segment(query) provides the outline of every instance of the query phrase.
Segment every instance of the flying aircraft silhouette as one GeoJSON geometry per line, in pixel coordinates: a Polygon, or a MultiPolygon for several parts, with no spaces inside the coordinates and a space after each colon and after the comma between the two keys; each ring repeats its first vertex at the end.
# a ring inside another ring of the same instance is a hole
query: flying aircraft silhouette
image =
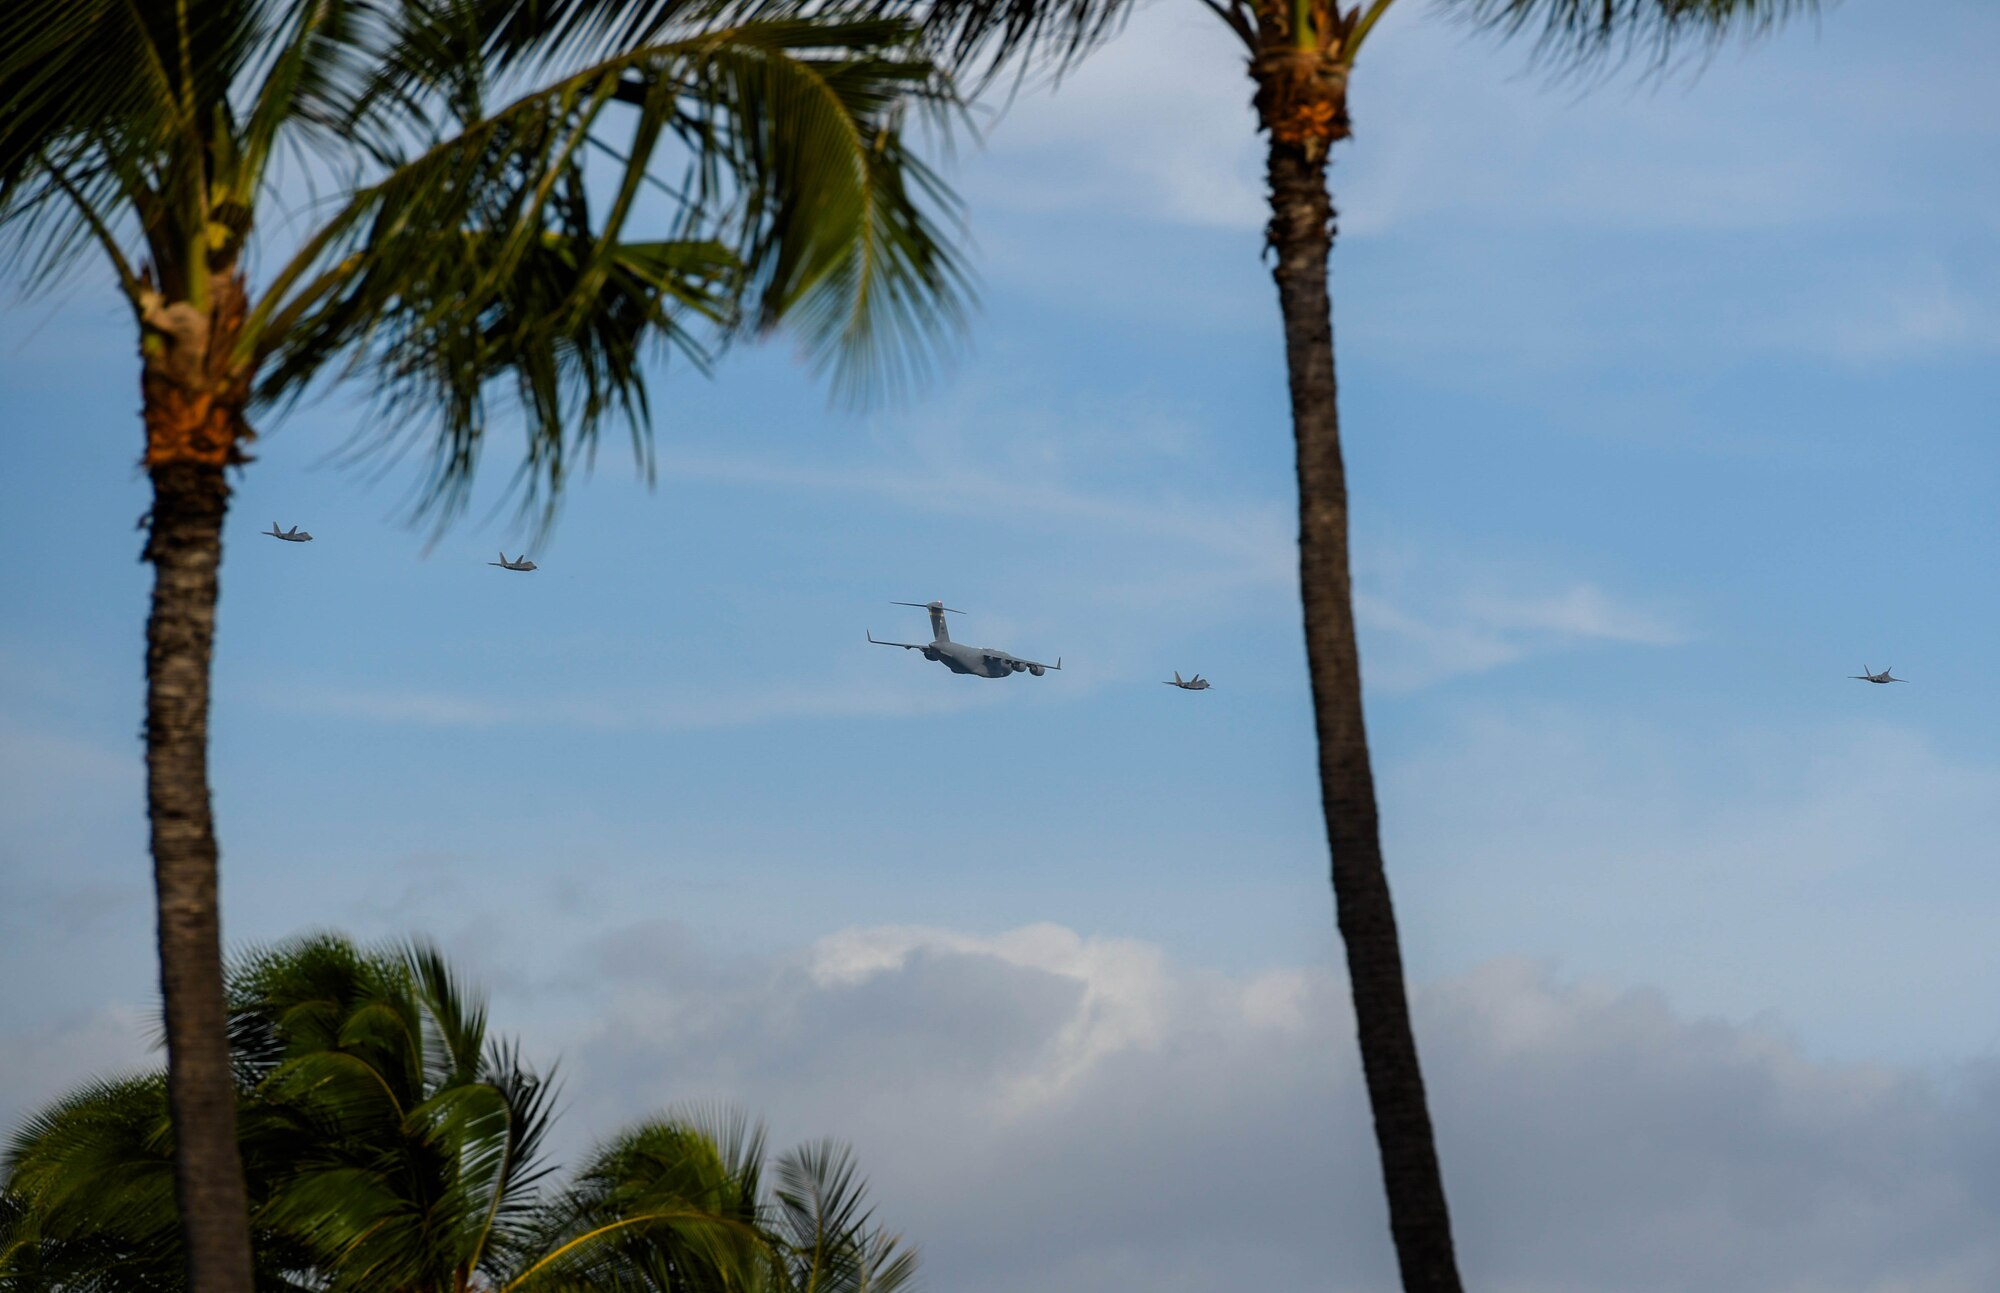
{"type": "Polygon", "coordinates": [[[537,569],[536,564],[527,559],[525,552],[518,558],[511,561],[506,558],[503,548],[499,554],[501,559],[497,562],[485,563],[491,566],[496,566],[513,571],[532,571],[537,569]]]}
{"type": "Polygon", "coordinates": [[[1878,674],[1867,671],[1867,667],[1864,664],[1864,675],[1849,676],[1855,680],[1861,680],[1879,684],[1886,684],[1894,682],[1906,682],[1907,680],[1892,677],[1892,667],[1886,668],[1878,674]]]}
{"type": "Polygon", "coordinates": [[[991,678],[997,678],[1024,671],[1038,677],[1047,671],[1061,669],[1061,656],[1053,666],[1019,658],[1007,652],[953,642],[950,638],[943,617],[945,613],[965,613],[944,606],[940,600],[927,603],[895,602],[891,604],[918,607],[929,611],[935,639],[929,644],[900,643],[873,639],[871,630],[867,635],[868,642],[920,651],[926,659],[942,663],[954,673],[991,678]]]}
{"type": "Polygon", "coordinates": [[[1183,680],[1176,670],[1173,680],[1169,682],[1163,682],[1163,685],[1171,685],[1187,690],[1202,690],[1210,688],[1212,684],[1197,673],[1187,680],[1183,680]]]}
{"type": "Polygon", "coordinates": [[[313,537],[310,533],[301,531],[295,524],[289,531],[281,531],[274,520],[271,530],[262,533],[268,536],[292,542],[307,542],[312,541],[313,537]]]}

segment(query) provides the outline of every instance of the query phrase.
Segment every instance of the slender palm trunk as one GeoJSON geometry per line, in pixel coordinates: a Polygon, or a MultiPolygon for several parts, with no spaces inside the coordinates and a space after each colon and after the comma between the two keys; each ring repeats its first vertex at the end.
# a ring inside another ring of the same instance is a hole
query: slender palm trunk
{"type": "Polygon", "coordinates": [[[153,467],[154,501],[147,557],[156,570],[147,637],[147,724],[148,801],[158,909],[158,939],[168,1055],[168,1090],[175,1135],[176,1184],[192,1293],[252,1293],[247,1199],[235,1125],[235,1092],[227,1039],[220,943],[217,860],[206,759],[211,661],[221,544],[228,489],[222,466],[182,461],[153,467]]]}
{"type": "Polygon", "coordinates": [[[1328,269],[1334,214],[1326,183],[1326,156],[1273,139],[1268,164],[1272,216],[1268,231],[1283,319],[1296,446],[1300,512],[1300,573],[1307,652],[1317,728],[1322,794],[1339,928],[1344,940],[1360,1050],[1382,1164],[1394,1240],[1405,1293],[1456,1293],[1460,1290],[1445,1199],[1415,1042],[1409,1019],[1395,918],[1380,847],[1377,809],[1364,721],[1349,564],[1347,497],[1339,438],[1328,269]]]}

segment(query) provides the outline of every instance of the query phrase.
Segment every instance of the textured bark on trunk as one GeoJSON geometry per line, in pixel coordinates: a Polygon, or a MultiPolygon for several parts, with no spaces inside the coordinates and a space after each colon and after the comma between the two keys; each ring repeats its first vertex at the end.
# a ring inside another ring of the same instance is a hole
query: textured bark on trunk
{"type": "MultiPolygon", "coordinates": [[[[158,909],[158,943],[168,1056],[168,1091],[175,1136],[176,1187],[192,1293],[253,1293],[246,1190],[236,1133],[234,1084],[227,1038],[218,906],[218,859],[206,762],[211,660],[223,522],[229,493],[221,464],[177,460],[152,467],[154,502],[146,556],[156,570],[147,637],[147,745],[148,801],[158,909]]],[[[159,410],[149,397],[149,426],[159,410]]]]}
{"type": "Polygon", "coordinates": [[[1334,213],[1326,184],[1324,151],[1272,138],[1268,166],[1272,216],[1268,232],[1283,320],[1295,437],[1300,511],[1300,573],[1306,643],[1318,738],[1322,795],[1339,929],[1343,937],[1363,1068],[1380,1154],[1394,1243],[1405,1293],[1458,1293],[1461,1286],[1455,1262],[1446,1202],[1407,1004],[1396,923],[1380,847],[1377,810],[1365,729],[1350,580],[1347,499],[1339,437],[1328,270],[1334,213]]]}

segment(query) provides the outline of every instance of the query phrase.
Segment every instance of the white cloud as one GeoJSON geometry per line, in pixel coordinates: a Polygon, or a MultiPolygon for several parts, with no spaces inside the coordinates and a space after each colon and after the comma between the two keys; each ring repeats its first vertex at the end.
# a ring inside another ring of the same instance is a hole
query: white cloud
{"type": "MultiPolygon", "coordinates": [[[[769,1118],[779,1143],[830,1134],[854,1143],[883,1219],[923,1248],[927,1284],[975,1293],[1026,1293],[1104,1285],[1182,1293],[1237,1287],[1391,1290],[1395,1282],[1343,980],[1319,965],[1225,975],[1176,963],[1153,945],[1042,924],[992,934],[919,927],[849,929],[769,959],[706,946],[679,928],[655,922],[607,931],[592,951],[502,980],[494,1026],[525,1013],[541,1020],[530,1055],[562,1045],[568,1107],[555,1150],[571,1157],[585,1137],[670,1106],[722,1099],[769,1118]]],[[[1537,962],[1503,958],[1416,990],[1414,1009],[1467,1285],[1504,1293],[1954,1293],[2000,1286],[2000,1242],[1989,1222],[2000,1195],[2000,1069],[1978,1063],[1948,1084],[1885,1066],[1820,1062],[1769,1026],[1681,1014],[1660,993],[1559,978],[1537,962]]],[[[0,1040],[0,1085],[10,1118],[84,1077],[142,1063],[145,1020],[123,1008],[0,1040]]]]}
{"type": "MultiPolygon", "coordinates": [[[[911,928],[849,930],[775,962],[728,961],[659,926],[623,930],[597,964],[595,1021],[567,1048],[579,1122],[600,1130],[668,1103],[721,1098],[769,1115],[781,1139],[831,1133],[855,1142],[887,1221],[924,1246],[928,1282],[973,1293],[1022,1293],[1103,1283],[1177,1293],[1226,1287],[1389,1289],[1394,1283],[1343,983],[1319,967],[1223,976],[1172,963],[1155,947],[1043,925],[993,935],[911,928]]],[[[1811,1290],[1815,1293],[1954,1293],[2000,1281],[2000,1244],[1987,1221],[2000,1184],[2000,1083],[1989,1073],[1950,1091],[1895,1069],[1820,1063],[1768,1028],[1681,1017],[1658,994],[1563,981],[1531,962],[1502,960],[1419,991],[1415,1007],[1469,1286],[1521,1293],[1811,1290]]]]}

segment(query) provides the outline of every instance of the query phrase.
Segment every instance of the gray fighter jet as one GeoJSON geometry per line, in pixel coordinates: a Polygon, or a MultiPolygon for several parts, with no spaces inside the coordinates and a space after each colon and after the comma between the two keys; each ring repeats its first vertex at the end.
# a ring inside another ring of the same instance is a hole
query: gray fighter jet
{"type": "Polygon", "coordinates": [[[1188,690],[1202,690],[1210,688],[1211,683],[1203,678],[1197,673],[1187,680],[1183,680],[1176,670],[1173,680],[1169,682],[1163,682],[1163,685],[1171,685],[1188,690]]]}
{"type": "Polygon", "coordinates": [[[490,566],[496,566],[513,571],[532,571],[538,568],[536,564],[527,558],[525,553],[520,557],[511,561],[505,557],[504,549],[499,552],[501,561],[486,564],[490,566]]]}
{"type": "Polygon", "coordinates": [[[272,537],[292,542],[307,542],[312,541],[313,537],[310,533],[301,531],[296,525],[288,531],[281,531],[274,520],[271,530],[262,533],[272,537]]]}
{"type": "Polygon", "coordinates": [[[1886,684],[1894,682],[1905,682],[1909,680],[1893,678],[1892,673],[1892,667],[1886,668],[1878,674],[1867,671],[1864,664],[1864,675],[1849,676],[1855,680],[1861,680],[1879,684],[1886,684]]]}
{"type": "Polygon", "coordinates": [[[1061,657],[1053,666],[1022,659],[1003,651],[955,643],[950,639],[943,617],[945,613],[965,613],[944,606],[939,600],[928,603],[911,603],[895,602],[891,604],[920,607],[929,611],[935,640],[928,644],[897,643],[873,639],[871,630],[867,635],[868,642],[921,651],[926,659],[943,663],[954,673],[991,678],[998,678],[1025,671],[1039,678],[1046,670],[1061,670],[1061,657]]]}

